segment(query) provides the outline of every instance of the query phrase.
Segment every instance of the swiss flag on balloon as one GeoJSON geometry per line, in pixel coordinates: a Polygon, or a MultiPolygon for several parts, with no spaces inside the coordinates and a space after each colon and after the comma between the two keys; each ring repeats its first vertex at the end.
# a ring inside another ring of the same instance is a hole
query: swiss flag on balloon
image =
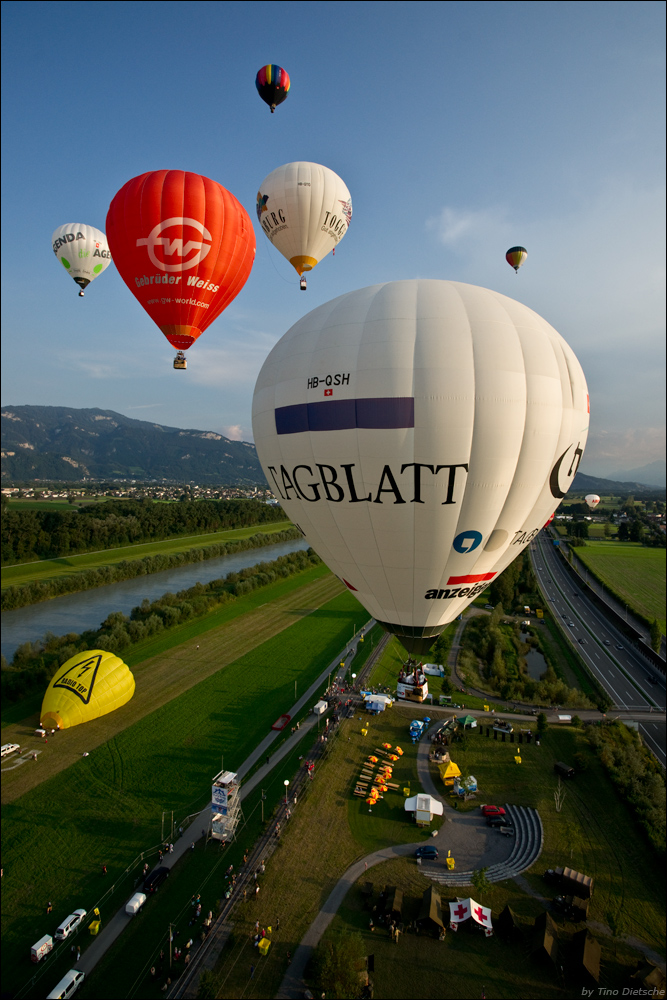
{"type": "Polygon", "coordinates": [[[325,397],[329,396],[333,396],[333,389],[325,389],[324,391],[324,395],[325,397]]]}

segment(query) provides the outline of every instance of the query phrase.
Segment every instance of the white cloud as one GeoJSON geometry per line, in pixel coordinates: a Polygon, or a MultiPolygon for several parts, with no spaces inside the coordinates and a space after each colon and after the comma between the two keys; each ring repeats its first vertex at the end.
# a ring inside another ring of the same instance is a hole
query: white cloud
{"type": "Polygon", "coordinates": [[[247,336],[226,337],[223,346],[214,347],[197,344],[196,357],[194,353],[188,373],[192,381],[201,385],[238,390],[245,389],[252,392],[259,371],[270,349],[278,338],[259,332],[249,332],[247,336]]]}
{"type": "Polygon", "coordinates": [[[482,241],[488,242],[493,231],[505,228],[505,210],[497,208],[492,208],[480,210],[462,210],[445,206],[439,215],[427,220],[427,228],[435,232],[438,240],[445,246],[453,246],[467,243],[472,244],[482,241]]]}
{"type": "Polygon", "coordinates": [[[224,436],[231,440],[236,441],[248,440],[247,436],[244,435],[241,424],[237,424],[221,428],[224,436]]]}

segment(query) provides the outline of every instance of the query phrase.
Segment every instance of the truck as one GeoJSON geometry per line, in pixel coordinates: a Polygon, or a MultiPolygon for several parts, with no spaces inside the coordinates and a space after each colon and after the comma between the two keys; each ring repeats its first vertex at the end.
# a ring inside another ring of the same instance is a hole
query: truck
{"type": "Polygon", "coordinates": [[[554,772],[560,777],[566,779],[573,778],[575,775],[575,769],[569,765],[561,761],[554,763],[554,772]]]}
{"type": "Polygon", "coordinates": [[[312,713],[318,716],[322,714],[327,711],[328,707],[328,702],[323,700],[319,700],[312,708],[312,713]]]}
{"type": "Polygon", "coordinates": [[[38,940],[31,948],[31,960],[33,963],[37,963],[47,956],[53,950],[53,940],[51,936],[47,934],[38,940]]]}
{"type": "Polygon", "coordinates": [[[547,869],[542,876],[546,881],[560,888],[562,895],[571,895],[583,900],[589,899],[593,893],[593,878],[585,875],[567,867],[560,867],[553,869],[547,869]]]}

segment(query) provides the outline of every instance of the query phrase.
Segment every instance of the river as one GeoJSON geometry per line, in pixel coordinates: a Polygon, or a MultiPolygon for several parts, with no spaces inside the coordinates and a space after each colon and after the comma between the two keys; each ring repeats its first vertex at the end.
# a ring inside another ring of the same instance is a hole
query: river
{"type": "Polygon", "coordinates": [[[59,635],[71,632],[78,633],[99,627],[110,613],[120,611],[127,615],[146,598],[153,601],[167,592],[177,592],[188,588],[199,582],[205,583],[262,562],[268,562],[287,554],[308,548],[308,543],[302,538],[223,556],[196,563],[74,594],[61,596],[38,604],[3,612],[1,648],[2,654],[10,661],[17,647],[27,641],[33,642],[43,638],[47,631],[59,635]]]}

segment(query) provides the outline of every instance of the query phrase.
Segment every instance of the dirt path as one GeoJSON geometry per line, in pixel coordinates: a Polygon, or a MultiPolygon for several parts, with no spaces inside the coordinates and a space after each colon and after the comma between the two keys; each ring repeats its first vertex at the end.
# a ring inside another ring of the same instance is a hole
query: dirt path
{"type": "Polygon", "coordinates": [[[2,768],[2,804],[11,802],[69,766],[85,752],[93,749],[290,626],[299,618],[308,615],[344,591],[343,584],[331,574],[198,636],[134,666],[136,689],[133,699],[117,712],[57,734],[46,743],[33,735],[38,719],[35,715],[3,728],[3,742],[13,742],[39,754],[36,762],[27,753],[22,764],[17,759],[2,768]]]}

